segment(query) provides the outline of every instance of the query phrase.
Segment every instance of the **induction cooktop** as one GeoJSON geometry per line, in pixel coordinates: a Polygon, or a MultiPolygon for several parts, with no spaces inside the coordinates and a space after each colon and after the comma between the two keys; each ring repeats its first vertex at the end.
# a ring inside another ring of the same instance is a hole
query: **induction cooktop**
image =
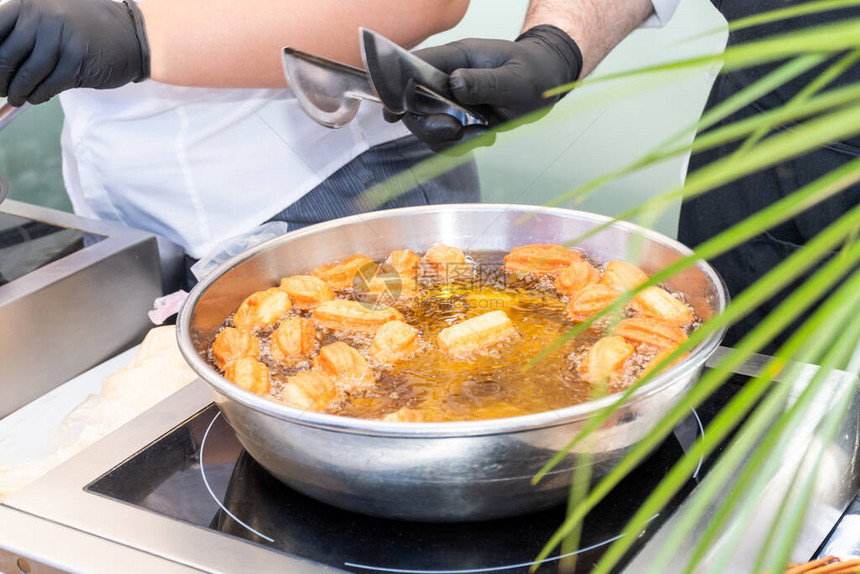
{"type": "MultiPolygon", "coordinates": [[[[85,487],[87,491],[227,536],[238,538],[268,550],[327,565],[350,572],[447,573],[505,572],[515,574],[528,572],[540,550],[565,518],[565,505],[537,513],[507,519],[478,522],[434,524],[382,519],[360,515],[324,504],[296,492],[275,479],[245,452],[229,425],[214,405],[210,405],[85,487]]],[[[588,572],[611,542],[617,539],[626,522],[676,461],[703,433],[703,421],[694,410],[663,443],[588,516],[583,526],[577,551],[557,553],[539,564],[537,572],[588,572]],[[576,556],[575,571],[570,568],[576,556]]],[[[669,509],[654,516],[637,544],[645,543],[651,531],[657,529],[693,486],[706,467],[703,463],[669,509]]]]}
{"type": "MultiPolygon", "coordinates": [[[[0,505],[0,572],[16,572],[16,559],[26,556],[30,567],[37,558],[52,566],[44,572],[115,572],[119,562],[127,573],[257,572],[461,574],[474,573],[527,573],[533,566],[540,574],[588,573],[615,539],[640,503],[669,469],[707,430],[708,423],[767,358],[759,357],[696,409],[656,449],[585,518],[577,549],[558,550],[537,565],[536,555],[565,518],[565,506],[503,520],[449,524],[418,523],[372,518],[335,508],[299,494],[270,475],[246,453],[212,400],[212,393],[203,381],[197,380],[0,505]]],[[[858,449],[860,400],[856,396],[837,442],[825,446],[828,467],[815,485],[812,507],[792,557],[803,562],[813,555],[856,493],[860,479],[854,454],[858,449]]],[[[643,571],[699,484],[707,479],[713,463],[706,458],[670,504],[651,517],[618,570],[626,574],[643,571]]],[[[760,496],[761,503],[729,570],[753,564],[771,521],[785,498],[786,478],[793,475],[808,445],[799,443],[788,449],[784,464],[760,496]]],[[[826,400],[807,422],[813,426],[830,411],[826,400]]],[[[693,542],[699,534],[699,524],[688,532],[693,542]]],[[[685,546],[679,548],[678,564],[683,564],[685,546]]],[[[720,349],[713,360],[717,360],[729,350],[720,349]]]]}

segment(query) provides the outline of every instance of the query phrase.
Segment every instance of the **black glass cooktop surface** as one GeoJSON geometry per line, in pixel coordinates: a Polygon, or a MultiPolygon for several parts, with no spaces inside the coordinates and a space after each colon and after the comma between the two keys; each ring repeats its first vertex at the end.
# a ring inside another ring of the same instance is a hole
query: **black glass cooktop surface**
{"type": "Polygon", "coordinates": [[[66,228],[39,221],[0,212],[0,286],[19,278],[50,263],[104,239],[104,236],[84,232],[76,229],[66,228]]]}
{"type": "MultiPolygon", "coordinates": [[[[275,479],[246,453],[215,406],[211,405],[89,485],[87,490],[166,516],[248,541],[261,547],[325,564],[349,572],[365,573],[382,572],[457,574],[488,572],[525,574],[543,546],[564,519],[565,506],[511,519],[452,524],[428,524],[373,518],[334,508],[299,494],[275,479]]],[[[588,572],[675,461],[697,440],[715,409],[705,404],[678,426],[665,442],[588,515],[583,525],[575,572],[588,572]]],[[[638,550],[669,516],[709,467],[705,461],[671,506],[653,518],[632,552],[638,550]]],[[[557,553],[538,567],[540,573],[559,573],[561,556],[557,553]]],[[[713,399],[725,403],[725,396],[713,399]]]]}

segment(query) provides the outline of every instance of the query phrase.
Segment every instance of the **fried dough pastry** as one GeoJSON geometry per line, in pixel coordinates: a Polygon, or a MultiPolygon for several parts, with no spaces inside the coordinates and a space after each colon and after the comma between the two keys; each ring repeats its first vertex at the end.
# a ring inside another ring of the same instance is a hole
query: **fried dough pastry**
{"type": "Polygon", "coordinates": [[[385,363],[390,363],[407,358],[418,349],[420,343],[418,335],[418,330],[402,321],[390,321],[379,328],[368,350],[369,355],[378,362],[385,363]]]}
{"type": "Polygon", "coordinates": [[[600,271],[584,260],[582,260],[560,270],[557,275],[554,284],[557,291],[561,294],[568,297],[590,284],[599,282],[601,277],[600,271]]]}
{"type": "Polygon", "coordinates": [[[614,260],[607,263],[601,279],[601,283],[618,290],[630,290],[645,282],[649,279],[648,275],[641,269],[635,265],[625,261],[614,260]]]}
{"type": "Polygon", "coordinates": [[[340,300],[334,300],[322,303],[313,313],[314,322],[318,325],[334,330],[338,330],[374,334],[381,326],[390,321],[403,320],[403,316],[394,308],[373,308],[369,305],[360,303],[356,301],[340,300]]]}
{"type": "Polygon", "coordinates": [[[660,287],[653,286],[645,289],[636,295],[629,303],[630,309],[641,315],[657,318],[682,328],[691,325],[695,320],[693,313],[685,304],[660,287]]]}
{"type": "Polygon", "coordinates": [[[515,327],[504,311],[497,310],[482,314],[441,330],[438,335],[437,342],[441,351],[451,358],[456,359],[463,359],[475,354],[484,353],[492,348],[504,343],[518,335],[515,327]]]}
{"type": "Polygon", "coordinates": [[[409,249],[392,251],[385,262],[398,272],[402,277],[416,278],[420,270],[421,259],[415,252],[409,249]]]}
{"type": "Polygon", "coordinates": [[[256,359],[259,355],[260,350],[259,343],[256,337],[249,332],[231,327],[225,327],[216,337],[212,345],[212,352],[216,366],[222,370],[228,364],[239,358],[248,357],[256,359]]]}
{"type": "Polygon", "coordinates": [[[382,307],[395,305],[399,301],[411,300],[419,294],[416,280],[396,278],[382,277],[377,276],[372,279],[368,286],[368,296],[366,299],[378,307],[382,307]]]}
{"type": "MultiPolygon", "coordinates": [[[[419,292],[418,280],[421,266],[421,259],[416,253],[409,249],[392,251],[382,266],[381,266],[385,275],[387,266],[399,275],[400,285],[400,298],[411,298],[417,295],[419,292]]],[[[375,289],[373,280],[370,287],[372,292],[375,289]]]]}
{"type": "Polygon", "coordinates": [[[297,408],[314,411],[323,411],[333,402],[339,398],[339,394],[334,379],[324,373],[304,370],[289,378],[282,389],[280,402],[297,408]]]}
{"type": "Polygon", "coordinates": [[[456,280],[471,272],[471,270],[466,263],[465,255],[463,251],[458,248],[439,243],[431,247],[424,255],[424,260],[433,274],[441,278],[446,282],[456,280]]]}
{"type": "Polygon", "coordinates": [[[417,274],[410,276],[402,274],[386,262],[377,269],[377,273],[370,281],[367,287],[370,301],[380,305],[394,305],[398,300],[414,298],[418,293],[417,274]]]}
{"type": "Polygon", "coordinates": [[[285,278],[281,280],[279,287],[289,295],[292,302],[298,309],[314,309],[321,303],[325,301],[329,301],[334,299],[334,294],[332,290],[326,282],[319,278],[311,275],[298,275],[285,278]]]}
{"type": "Polygon", "coordinates": [[[381,420],[387,422],[424,422],[424,415],[418,410],[403,407],[396,411],[383,416],[381,420]]]}
{"type": "Polygon", "coordinates": [[[576,263],[585,261],[581,254],[558,244],[532,244],[513,248],[504,258],[505,272],[509,274],[516,274],[521,276],[554,274],[576,263]]]}
{"type": "Polygon", "coordinates": [[[600,339],[589,348],[582,360],[579,369],[580,375],[587,381],[594,382],[610,379],[620,374],[624,364],[635,352],[635,348],[622,337],[618,336],[608,336],[600,339]]]}
{"type": "Polygon", "coordinates": [[[687,339],[686,333],[678,327],[660,320],[648,317],[633,317],[622,320],[615,328],[614,334],[622,337],[634,344],[644,344],[659,349],[667,349],[676,347],[687,339]]]}
{"type": "MultiPolygon", "coordinates": [[[[359,270],[368,265],[376,267],[374,263],[370,258],[360,254],[356,254],[338,262],[322,266],[312,271],[312,275],[324,281],[334,290],[344,290],[352,287],[354,279],[359,270]]],[[[371,271],[366,274],[372,276],[371,271]]]]}
{"type": "Polygon", "coordinates": [[[374,376],[364,357],[355,349],[345,343],[339,341],[323,347],[314,361],[315,369],[334,378],[337,389],[344,392],[349,393],[365,390],[375,384],[374,376]]]}
{"type": "Polygon", "coordinates": [[[271,385],[271,381],[268,367],[263,363],[251,357],[243,357],[230,362],[225,368],[224,373],[224,377],[243,389],[259,395],[264,395],[269,392],[271,385]]]}
{"type": "Polygon", "coordinates": [[[584,322],[593,315],[611,305],[618,297],[618,290],[600,283],[591,283],[570,295],[570,299],[565,309],[565,315],[571,320],[575,322],[584,322]]]}
{"type": "Polygon", "coordinates": [[[270,343],[270,348],[272,359],[280,363],[290,362],[307,358],[313,353],[315,345],[315,332],[312,320],[298,317],[289,317],[281,322],[277,329],[271,334],[270,343]]]}
{"type": "Polygon", "coordinates": [[[278,288],[272,288],[254,293],[245,299],[233,317],[233,323],[235,327],[250,331],[271,326],[277,322],[291,309],[292,305],[289,295],[285,292],[278,288]]]}

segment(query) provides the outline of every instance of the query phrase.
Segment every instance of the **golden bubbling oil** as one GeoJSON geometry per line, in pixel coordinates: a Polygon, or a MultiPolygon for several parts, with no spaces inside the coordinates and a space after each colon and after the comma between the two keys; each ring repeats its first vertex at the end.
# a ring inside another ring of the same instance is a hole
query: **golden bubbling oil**
{"type": "MultiPolygon", "coordinates": [[[[376,364],[366,354],[373,338],[365,334],[333,331],[317,326],[315,355],[322,346],[338,341],[346,342],[367,357],[378,382],[371,390],[346,397],[328,408],[327,413],[369,419],[379,419],[403,407],[419,410],[426,422],[462,421],[500,418],[556,410],[590,400],[607,391],[578,378],[576,367],[577,358],[602,335],[598,332],[587,330],[573,338],[529,368],[528,364],[544,350],[576,326],[563,315],[566,302],[552,287],[551,276],[513,281],[501,270],[502,253],[483,252],[475,255],[480,260],[470,259],[467,274],[458,273],[456,282],[447,283],[436,278],[423,278],[419,295],[410,299],[399,299],[395,305],[407,322],[419,331],[421,342],[420,349],[407,359],[391,364],[376,364]],[[441,330],[481,314],[502,310],[515,326],[518,336],[482,355],[466,360],[452,360],[438,349],[436,339],[441,330]]],[[[311,360],[285,365],[272,360],[268,340],[275,326],[256,333],[261,343],[261,360],[268,365],[273,384],[271,394],[277,397],[289,377],[299,370],[311,368],[311,360]]],[[[339,298],[360,299],[360,294],[341,291],[339,298]]],[[[310,317],[311,312],[294,309],[289,314],[310,317]]],[[[653,353],[640,357],[643,366],[653,353]]],[[[641,366],[625,384],[636,379],[641,366]]]]}
{"type": "MultiPolygon", "coordinates": [[[[379,418],[402,407],[418,409],[426,422],[435,422],[489,419],[541,412],[562,408],[589,400],[592,390],[588,384],[577,377],[568,357],[574,350],[592,344],[600,336],[588,330],[571,340],[526,371],[527,364],[547,347],[575,326],[564,315],[565,300],[545,285],[525,282],[510,283],[503,273],[476,273],[470,281],[451,284],[423,282],[420,296],[397,304],[407,323],[418,329],[422,342],[421,349],[408,359],[389,365],[373,365],[377,375],[377,387],[360,397],[355,397],[330,409],[331,413],[362,418],[379,418]],[[436,339],[441,330],[481,314],[501,310],[510,318],[518,333],[517,337],[485,354],[466,360],[452,360],[437,348],[436,339]]],[[[367,349],[366,341],[345,340],[363,352],[367,349]]]]}

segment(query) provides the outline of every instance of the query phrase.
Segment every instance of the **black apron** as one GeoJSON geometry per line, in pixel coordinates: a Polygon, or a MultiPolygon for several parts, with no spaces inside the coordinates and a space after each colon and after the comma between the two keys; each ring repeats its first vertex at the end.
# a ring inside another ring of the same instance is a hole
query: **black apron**
{"type": "MultiPolygon", "coordinates": [[[[860,137],[833,143],[803,156],[730,183],[684,203],[681,210],[679,240],[687,245],[695,246],[860,155],[860,137]]],[[[711,261],[726,282],[731,295],[736,296],[827,226],[860,202],[860,186],[855,185],[793,219],[753,239],[733,250],[711,261]]],[[[770,35],[860,15],[860,9],[852,8],[799,18],[730,33],[729,45],[754,41],[770,35]]],[[[762,98],[711,128],[715,129],[783,105],[835,60],[834,58],[762,98]]],[[[774,64],[722,74],[716,80],[706,106],[710,109],[779,66],[782,62],[774,64]]],[[[784,0],[712,0],[728,21],[798,3],[784,0]]],[[[725,344],[734,345],[801,283],[801,279],[746,317],[728,332],[725,344]]],[[[732,153],[739,144],[732,144],[693,155],[690,165],[691,172],[732,153]]],[[[856,65],[825,89],[860,81],[860,65],[856,65]]],[[[763,351],[772,353],[796,328],[797,322],[763,351]]]]}

